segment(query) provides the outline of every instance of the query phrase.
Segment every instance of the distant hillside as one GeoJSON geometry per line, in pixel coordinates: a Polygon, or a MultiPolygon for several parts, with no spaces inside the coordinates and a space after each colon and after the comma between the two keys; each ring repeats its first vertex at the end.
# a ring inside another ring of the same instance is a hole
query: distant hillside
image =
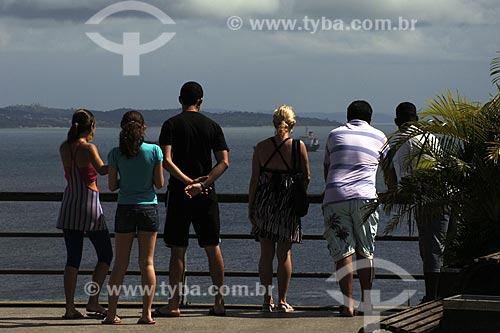
{"type": "MultiPolygon", "coordinates": [[[[314,118],[333,120],[342,122],[346,122],[347,115],[346,112],[330,112],[332,113],[324,112],[311,112],[306,114],[311,117],[314,118]]],[[[374,112],[372,116],[372,124],[393,124],[395,115],[391,114],[382,113],[374,112]]]]}
{"type": "MultiPolygon", "coordinates": [[[[19,105],[0,108],[0,128],[39,127],[68,127],[70,123],[71,117],[75,109],[61,109],[45,107],[37,104],[32,105],[19,105]]],[[[209,111],[209,117],[220,124],[223,127],[236,127],[267,126],[271,125],[272,118],[272,114],[237,111],[233,111],[217,110],[217,112],[209,111]]],[[[125,112],[133,109],[122,108],[117,110],[105,111],[91,110],[97,118],[98,126],[103,127],[118,127],[122,116],[125,112]]],[[[169,109],[163,110],[156,109],[152,110],[139,110],[145,117],[148,127],[161,126],[165,120],[179,113],[181,109],[169,109]]],[[[302,126],[336,126],[342,124],[334,120],[297,116],[298,123],[302,126]]]]}

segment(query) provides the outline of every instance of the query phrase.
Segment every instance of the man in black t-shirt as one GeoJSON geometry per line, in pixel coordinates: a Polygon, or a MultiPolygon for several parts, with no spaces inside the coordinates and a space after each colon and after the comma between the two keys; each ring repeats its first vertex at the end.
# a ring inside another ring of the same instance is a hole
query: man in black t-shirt
{"type": "MultiPolygon", "coordinates": [[[[225,171],[229,167],[228,150],[221,127],[214,121],[198,112],[202,103],[203,93],[202,86],[195,82],[187,82],[181,88],[179,100],[182,106],[182,112],[166,121],[162,126],[159,142],[164,155],[163,166],[170,174],[166,203],[166,219],[164,237],[166,245],[171,248],[169,282],[174,291],[168,305],[156,310],[152,315],[158,317],[165,317],[179,316],[180,291],[179,287],[183,280],[185,265],[184,259],[188,244],[189,229],[192,222],[198,240],[199,246],[204,248],[208,258],[211,277],[214,287],[220,289],[224,282],[224,264],[220,246],[220,229],[219,212],[214,183],[225,171]],[[212,151],[216,160],[216,165],[212,167],[212,151]]],[[[222,293],[218,293],[215,297],[215,304],[210,310],[209,315],[224,315],[225,311],[222,293]]]]}

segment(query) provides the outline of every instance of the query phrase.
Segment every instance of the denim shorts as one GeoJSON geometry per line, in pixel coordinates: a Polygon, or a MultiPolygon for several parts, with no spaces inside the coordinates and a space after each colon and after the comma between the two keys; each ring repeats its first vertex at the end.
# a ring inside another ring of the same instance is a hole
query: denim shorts
{"type": "Polygon", "coordinates": [[[377,199],[354,199],[340,202],[330,203],[323,207],[325,230],[323,236],[328,242],[328,249],[335,262],[348,257],[356,253],[368,259],[373,259],[375,237],[377,233],[377,229],[379,217],[378,211],[373,211],[364,222],[363,218],[367,215],[369,205],[376,203],[377,199]]]}
{"type": "Polygon", "coordinates": [[[127,233],[140,231],[157,232],[159,227],[159,223],[158,208],[156,204],[119,204],[115,216],[115,233],[127,233]]]}

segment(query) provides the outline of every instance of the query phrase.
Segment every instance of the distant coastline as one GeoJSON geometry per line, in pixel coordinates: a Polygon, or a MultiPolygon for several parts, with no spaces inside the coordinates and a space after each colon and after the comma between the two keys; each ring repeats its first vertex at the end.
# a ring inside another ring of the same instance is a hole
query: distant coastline
{"type": "MultiPolygon", "coordinates": [[[[0,108],[0,128],[31,128],[35,127],[40,128],[66,128],[69,126],[72,114],[75,109],[63,109],[47,107],[36,104],[31,105],[17,105],[0,108]]],[[[201,111],[205,113],[212,119],[217,122],[223,127],[251,127],[270,126],[272,114],[241,111],[217,110],[208,110],[207,112],[201,111]]],[[[91,110],[95,115],[98,121],[99,127],[118,127],[122,116],[126,111],[133,110],[130,108],[122,108],[108,111],[91,110]]],[[[161,126],[165,120],[179,113],[181,109],[164,109],[142,110],[134,109],[143,113],[147,123],[150,127],[161,126]]],[[[297,114],[297,122],[302,126],[338,126],[342,124],[341,122],[329,119],[323,119],[312,117],[304,117],[297,114]]]]}

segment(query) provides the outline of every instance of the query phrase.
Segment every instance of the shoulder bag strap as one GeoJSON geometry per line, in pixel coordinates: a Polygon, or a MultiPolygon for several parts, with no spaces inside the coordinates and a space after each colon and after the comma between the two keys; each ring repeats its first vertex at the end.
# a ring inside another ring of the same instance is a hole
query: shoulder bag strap
{"type": "Polygon", "coordinates": [[[300,155],[300,140],[293,140],[292,145],[292,161],[294,169],[294,172],[297,173],[301,172],[300,155]]]}

